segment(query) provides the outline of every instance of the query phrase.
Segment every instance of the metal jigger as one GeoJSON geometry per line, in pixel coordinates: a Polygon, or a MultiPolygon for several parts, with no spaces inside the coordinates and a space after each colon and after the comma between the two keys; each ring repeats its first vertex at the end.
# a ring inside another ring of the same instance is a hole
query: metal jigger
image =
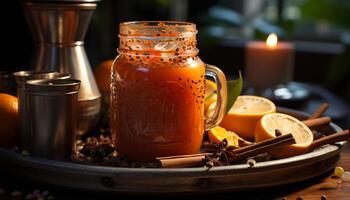
{"type": "Polygon", "coordinates": [[[19,119],[20,125],[20,148],[31,151],[33,146],[31,132],[28,123],[30,117],[28,114],[27,88],[26,81],[34,79],[66,79],[71,78],[69,74],[54,72],[53,71],[49,72],[41,71],[42,72],[32,71],[19,71],[12,74],[15,77],[17,84],[18,110],[20,121],[19,119]]]}
{"type": "Polygon", "coordinates": [[[27,19],[36,43],[36,49],[34,53],[34,59],[32,63],[34,70],[41,71],[56,71],[71,74],[71,78],[73,78],[81,81],[81,85],[78,97],[78,131],[80,135],[85,133],[95,127],[98,121],[101,103],[101,95],[99,91],[90,66],[84,47],[84,39],[92,14],[96,7],[99,0],[23,0],[23,5],[27,19]]]}
{"type": "Polygon", "coordinates": [[[29,135],[32,136],[28,139],[31,155],[49,159],[62,160],[68,160],[71,156],[77,131],[76,120],[77,120],[78,96],[79,87],[81,82],[74,79],[41,79],[37,80],[30,80],[26,82],[27,108],[27,115],[28,117],[27,124],[29,128],[29,135]]]}

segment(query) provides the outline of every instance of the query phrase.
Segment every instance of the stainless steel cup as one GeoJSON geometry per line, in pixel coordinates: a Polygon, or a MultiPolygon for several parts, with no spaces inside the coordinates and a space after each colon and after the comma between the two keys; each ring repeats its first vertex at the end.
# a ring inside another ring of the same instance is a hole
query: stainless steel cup
{"type": "Polygon", "coordinates": [[[29,141],[32,136],[29,134],[27,124],[28,116],[27,112],[26,89],[26,82],[27,80],[38,79],[51,79],[55,78],[64,79],[70,78],[70,75],[65,73],[61,73],[53,71],[40,72],[36,71],[20,71],[13,73],[17,83],[17,89],[18,103],[19,107],[18,108],[20,123],[20,148],[26,150],[30,151],[30,145],[29,141]]]}
{"type": "Polygon", "coordinates": [[[32,155],[49,159],[62,160],[66,160],[70,158],[73,148],[73,142],[74,138],[77,134],[77,123],[78,93],[81,81],[73,79],[53,79],[49,80],[30,80],[25,83],[27,83],[28,119],[29,132],[32,136],[30,142],[32,155]]]}

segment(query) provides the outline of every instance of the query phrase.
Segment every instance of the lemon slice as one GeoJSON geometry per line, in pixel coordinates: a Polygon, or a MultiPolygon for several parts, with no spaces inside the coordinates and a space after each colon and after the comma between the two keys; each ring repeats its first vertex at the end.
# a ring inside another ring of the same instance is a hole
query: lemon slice
{"type": "Polygon", "coordinates": [[[265,98],[256,96],[243,95],[238,97],[234,104],[226,116],[225,116],[220,125],[228,130],[232,131],[236,133],[243,138],[249,140],[254,141],[254,133],[256,125],[261,118],[262,117],[267,114],[274,113],[276,112],[276,108],[275,104],[271,101],[265,98]]]}
{"type": "Polygon", "coordinates": [[[278,113],[268,114],[262,117],[258,123],[256,127],[255,134],[255,140],[258,142],[272,138],[276,137],[276,129],[278,133],[283,135],[291,133],[296,141],[296,144],[291,145],[283,147],[278,151],[274,152],[270,152],[274,157],[278,158],[282,158],[289,157],[297,155],[302,154],[308,151],[309,147],[313,141],[313,134],[311,130],[303,123],[299,120],[291,116],[285,114],[278,113]]]}

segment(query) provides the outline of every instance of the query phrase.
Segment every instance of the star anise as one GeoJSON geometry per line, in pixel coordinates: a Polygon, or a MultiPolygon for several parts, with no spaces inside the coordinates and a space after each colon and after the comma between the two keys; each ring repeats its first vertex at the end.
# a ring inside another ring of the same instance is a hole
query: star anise
{"type": "Polygon", "coordinates": [[[213,154],[212,156],[208,156],[208,162],[213,162],[215,166],[219,165],[228,165],[230,164],[233,157],[235,157],[235,153],[231,150],[236,149],[236,148],[232,146],[228,146],[228,142],[225,138],[221,143],[218,144],[214,143],[211,144],[206,147],[205,151],[213,154]]]}
{"type": "Polygon", "coordinates": [[[115,152],[115,148],[113,146],[109,137],[106,137],[101,134],[99,137],[89,137],[84,140],[80,140],[76,141],[75,145],[77,150],[77,155],[73,157],[78,160],[92,162],[94,163],[103,161],[106,158],[114,152],[115,152]]]}
{"type": "Polygon", "coordinates": [[[103,158],[107,157],[108,156],[115,150],[113,146],[107,143],[100,143],[95,145],[93,144],[88,143],[83,146],[83,147],[79,152],[85,156],[88,157],[90,157],[92,162],[99,162],[103,160],[103,158]]]}

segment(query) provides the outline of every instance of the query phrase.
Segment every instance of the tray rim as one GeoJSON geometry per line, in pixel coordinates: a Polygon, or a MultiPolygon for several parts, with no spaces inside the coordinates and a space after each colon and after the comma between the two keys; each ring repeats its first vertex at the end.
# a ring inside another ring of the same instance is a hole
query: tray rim
{"type": "MultiPolygon", "coordinates": [[[[8,156],[14,158],[18,160],[26,161],[26,164],[40,164],[42,167],[45,166],[49,168],[54,167],[59,167],[59,168],[72,170],[73,169],[80,170],[82,169],[91,171],[102,172],[112,172],[110,173],[122,172],[145,173],[155,173],[159,176],[159,173],[178,172],[191,173],[196,172],[209,171],[204,167],[178,168],[135,168],[117,167],[103,166],[83,164],[78,163],[61,161],[51,160],[35,157],[23,155],[19,153],[16,153],[6,149],[0,148],[0,156],[8,156]]],[[[319,148],[323,151],[315,151],[300,155],[288,158],[281,159],[269,161],[259,162],[251,169],[263,168],[268,167],[279,165],[289,164],[293,162],[301,162],[308,159],[315,158],[314,156],[319,156],[340,150],[342,149],[346,142],[339,142],[337,146],[333,145],[328,145],[322,148],[319,148]]],[[[211,172],[226,170],[234,170],[247,169],[248,164],[237,164],[235,165],[221,166],[217,166],[210,169],[211,172]]],[[[295,110],[286,108],[278,107],[278,112],[298,114],[302,117],[307,117],[308,114],[295,110]]],[[[330,126],[337,132],[343,130],[339,126],[332,122],[331,121],[330,126]]]]}
{"type": "MultiPolygon", "coordinates": [[[[342,142],[335,145],[327,145],[322,147],[318,150],[305,154],[289,158],[262,162],[258,162],[252,169],[246,164],[241,164],[225,166],[219,166],[211,168],[202,167],[182,168],[127,168],[91,165],[50,160],[28,156],[8,150],[0,148],[0,161],[10,162],[5,167],[19,166],[20,172],[10,168],[6,169],[8,173],[18,173],[25,176],[25,178],[43,183],[76,190],[85,190],[101,192],[146,194],[200,194],[230,191],[240,191],[277,186],[303,181],[320,175],[333,168],[340,156],[340,152],[347,142],[342,142]],[[239,182],[242,177],[250,179],[253,176],[262,177],[268,173],[280,173],[285,176],[296,169],[307,170],[313,169],[317,165],[317,170],[310,172],[303,172],[303,176],[298,175],[292,178],[287,178],[287,180],[273,178],[271,182],[249,182],[249,184],[237,185],[235,181],[239,182]],[[221,177],[225,177],[229,178],[230,182],[217,182],[221,177]],[[207,184],[206,180],[210,183],[214,183],[213,188],[206,186],[202,188],[201,184],[207,184]],[[80,180],[72,178],[83,174],[88,175],[80,180]],[[116,185],[106,185],[102,180],[106,180],[116,185]],[[121,181],[126,181],[128,185],[120,185],[121,181]],[[180,181],[186,180],[186,183],[179,183],[179,179],[180,181]],[[322,167],[318,168],[320,162],[322,167]],[[30,171],[29,175],[26,170],[30,171]],[[147,183],[144,181],[152,181],[147,183]]],[[[305,113],[290,109],[278,108],[279,112],[290,114],[302,119],[309,116],[305,113]]],[[[329,124],[336,131],[341,131],[342,129],[334,123],[329,124]]]]}
{"type": "Polygon", "coordinates": [[[41,167],[52,168],[56,170],[77,170],[81,171],[83,169],[92,172],[100,172],[110,174],[130,172],[141,175],[146,172],[148,176],[150,172],[159,175],[163,173],[176,172],[188,173],[199,172],[207,172],[239,170],[248,170],[260,169],[264,168],[275,167],[279,165],[285,165],[293,163],[302,162],[309,159],[314,159],[319,156],[332,153],[336,153],[343,148],[346,142],[342,142],[337,145],[328,145],[316,151],[301,155],[288,158],[281,159],[261,162],[257,162],[253,168],[249,168],[247,164],[239,164],[224,166],[217,166],[210,169],[203,167],[179,168],[136,168],[118,167],[102,166],[92,165],[58,161],[32,157],[32,156],[21,155],[20,153],[16,153],[6,149],[0,148],[0,153],[1,157],[5,156],[14,158],[19,161],[27,161],[22,165],[40,165],[41,167]]]}

